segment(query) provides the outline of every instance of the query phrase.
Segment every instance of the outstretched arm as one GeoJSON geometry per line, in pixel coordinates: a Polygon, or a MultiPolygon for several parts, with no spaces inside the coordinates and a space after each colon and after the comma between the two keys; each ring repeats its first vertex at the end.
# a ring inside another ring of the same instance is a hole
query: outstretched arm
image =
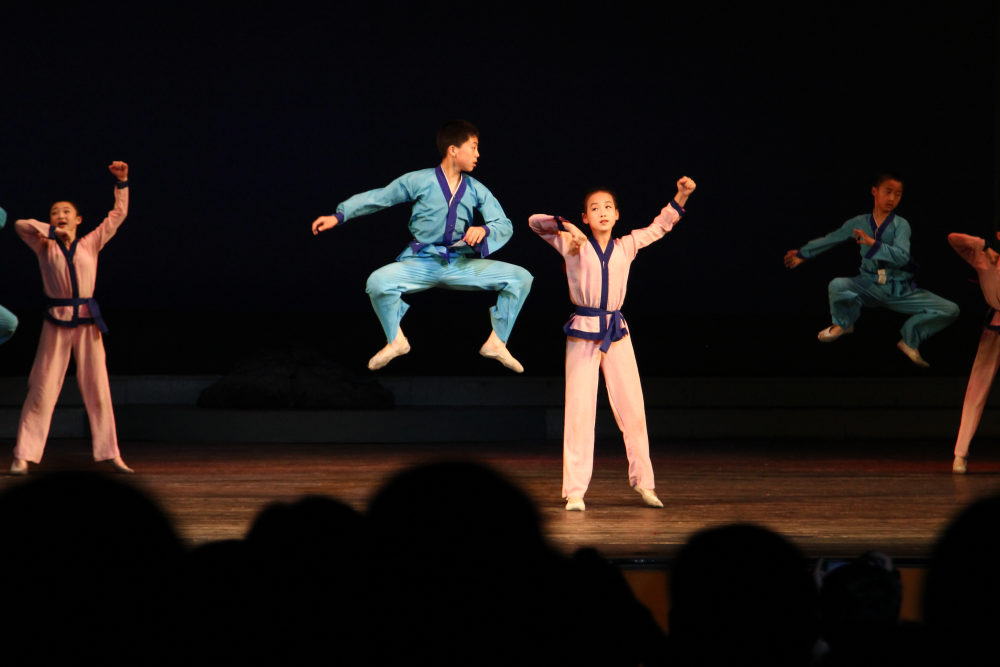
{"type": "Polygon", "coordinates": [[[562,254],[577,255],[581,246],[587,242],[587,236],[574,225],[563,218],[540,214],[534,214],[529,219],[529,227],[562,254]]]}
{"type": "Polygon", "coordinates": [[[635,230],[628,236],[623,238],[623,242],[631,239],[632,243],[624,243],[625,249],[634,257],[638,250],[659,240],[675,226],[685,212],[683,206],[696,188],[695,182],[685,175],[677,183],[678,192],[668,206],[664,207],[649,227],[635,230]]]}
{"type": "Polygon", "coordinates": [[[48,242],[51,226],[33,219],[15,221],[15,230],[19,237],[30,247],[38,253],[45,245],[48,242]]]}
{"type": "Polygon", "coordinates": [[[127,215],[129,198],[128,165],[121,161],[115,161],[108,168],[118,179],[115,190],[115,206],[108,214],[104,221],[94,230],[81,239],[80,243],[93,245],[95,250],[99,251],[115,234],[127,215]]]}
{"type": "Polygon", "coordinates": [[[990,250],[985,240],[981,238],[962,234],[953,233],[948,235],[948,241],[953,248],[966,262],[975,267],[980,267],[985,262],[989,261],[987,257],[990,250]]]}
{"type": "Polygon", "coordinates": [[[412,200],[412,189],[410,185],[410,178],[412,174],[407,174],[396,179],[383,188],[373,190],[355,195],[338,205],[334,215],[322,216],[316,219],[312,224],[312,233],[316,235],[342,224],[349,219],[373,213],[398,204],[412,200]]]}
{"type": "Polygon", "coordinates": [[[855,222],[852,220],[847,222],[840,228],[823,237],[810,241],[798,250],[789,250],[784,257],[784,263],[789,268],[795,268],[806,260],[814,258],[818,254],[823,252],[853,237],[855,222]]]}

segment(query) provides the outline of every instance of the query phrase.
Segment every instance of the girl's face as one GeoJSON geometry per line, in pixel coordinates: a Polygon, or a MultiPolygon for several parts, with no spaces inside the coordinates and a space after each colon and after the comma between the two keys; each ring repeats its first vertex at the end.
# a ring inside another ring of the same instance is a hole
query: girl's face
{"type": "Polygon", "coordinates": [[[588,198],[585,211],[582,215],[583,222],[591,227],[592,231],[610,231],[620,217],[613,198],[610,193],[598,191],[594,193],[588,198]]]}
{"type": "Polygon", "coordinates": [[[82,222],[82,218],[78,214],[74,206],[68,202],[57,202],[50,208],[50,224],[60,228],[75,228],[82,222]]]}

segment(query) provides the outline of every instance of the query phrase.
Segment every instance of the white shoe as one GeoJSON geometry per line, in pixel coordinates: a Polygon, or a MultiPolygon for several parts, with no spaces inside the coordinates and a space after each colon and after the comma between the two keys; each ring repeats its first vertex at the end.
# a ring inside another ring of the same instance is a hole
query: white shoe
{"type": "Polygon", "coordinates": [[[117,472],[125,474],[134,474],[134,471],[125,464],[120,455],[114,459],[108,460],[109,465],[117,471],[117,472]]]}
{"type": "Polygon", "coordinates": [[[490,345],[490,340],[480,348],[479,354],[489,359],[495,359],[507,368],[517,373],[522,373],[524,369],[522,365],[511,355],[503,343],[498,341],[499,345],[490,345]]]}
{"type": "Polygon", "coordinates": [[[657,508],[662,508],[663,504],[658,498],[654,491],[650,489],[646,489],[636,486],[634,488],[641,496],[644,502],[649,506],[657,508]]]}
{"type": "Polygon", "coordinates": [[[24,476],[28,474],[28,463],[27,461],[15,458],[10,469],[10,475],[15,476],[24,476]]]}
{"type": "Polygon", "coordinates": [[[585,506],[584,501],[582,497],[571,497],[567,499],[567,504],[565,508],[568,511],[585,511],[585,506]]]}
{"type": "Polygon", "coordinates": [[[953,473],[958,474],[963,474],[963,475],[967,473],[967,459],[968,458],[956,455],[953,464],[953,473]]]}
{"type": "Polygon", "coordinates": [[[373,371],[380,369],[386,365],[394,358],[407,354],[411,349],[407,339],[400,332],[394,341],[388,344],[368,361],[368,368],[373,371]]]}
{"type": "Polygon", "coordinates": [[[903,340],[901,340],[897,343],[897,347],[915,364],[920,367],[925,368],[929,368],[929,363],[922,358],[918,350],[907,346],[903,340]]]}
{"type": "Polygon", "coordinates": [[[820,331],[817,337],[820,342],[828,343],[836,340],[843,335],[850,334],[855,330],[853,325],[845,330],[845,329],[838,327],[839,331],[838,333],[832,333],[833,325],[821,331],[820,331]]]}

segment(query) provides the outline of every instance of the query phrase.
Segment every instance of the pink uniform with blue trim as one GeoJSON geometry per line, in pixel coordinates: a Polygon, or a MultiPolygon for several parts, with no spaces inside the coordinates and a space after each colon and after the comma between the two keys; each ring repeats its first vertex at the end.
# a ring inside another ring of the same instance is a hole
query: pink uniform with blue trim
{"type": "Polygon", "coordinates": [[[963,407],[961,422],[954,452],[956,456],[967,457],[970,443],[978,427],[988,395],[1000,364],[1000,254],[990,248],[984,239],[961,234],[950,234],[948,239],[953,248],[977,271],[982,292],[990,308],[984,322],[984,327],[971,373],[963,407]]]}
{"type": "Polygon", "coordinates": [[[96,461],[115,459],[119,454],[102,333],[107,330],[93,295],[96,283],[98,254],[126,218],[128,205],[128,182],[120,182],[115,190],[115,207],[97,228],[82,238],[77,238],[68,248],[54,236],[54,227],[36,220],[21,220],[16,223],[17,233],[38,256],[45,292],[49,301],[38,349],[29,380],[29,392],[22,411],[14,454],[15,458],[35,463],[41,461],[55,407],[72,354],[76,359],[78,384],[88,413],[93,441],[93,454],[96,461]]]}
{"type": "Polygon", "coordinates": [[[551,216],[535,215],[528,220],[531,228],[558,251],[565,260],[571,300],[578,308],[564,328],[567,337],[566,366],[566,394],[564,424],[564,469],[562,497],[584,497],[592,475],[598,378],[599,372],[603,372],[613,413],[624,436],[631,485],[652,490],[655,485],[650,458],[643,397],[637,365],[627,326],[620,311],[625,299],[629,269],[639,250],[663,237],[679,220],[684,210],[674,203],[664,208],[649,227],[636,230],[626,236],[611,240],[603,252],[593,236],[576,252],[569,233],[564,231],[560,220],[551,216]]]}

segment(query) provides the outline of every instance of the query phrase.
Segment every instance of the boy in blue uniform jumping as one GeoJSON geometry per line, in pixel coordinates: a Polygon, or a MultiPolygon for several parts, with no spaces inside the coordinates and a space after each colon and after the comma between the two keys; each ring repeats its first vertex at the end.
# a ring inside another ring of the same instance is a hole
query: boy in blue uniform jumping
{"type": "Polygon", "coordinates": [[[437,143],[442,160],[439,166],[405,174],[385,187],[356,195],[339,204],[334,215],[320,217],[311,224],[314,235],[354,219],[400,203],[413,202],[409,226],[414,239],[393,263],[377,270],[368,278],[367,291],[386,335],[387,345],[370,360],[368,366],[372,371],[381,368],[394,358],[409,352],[410,346],[399,325],[409,306],[401,300],[401,295],[437,287],[459,290],[488,290],[500,292],[497,303],[490,311],[493,331],[479,353],[520,374],[524,368],[507,350],[506,343],[518,314],[530,290],[532,276],[523,268],[485,258],[506,244],[513,232],[512,224],[488,189],[469,175],[478,162],[479,131],[471,124],[458,119],[448,123],[438,132],[437,143]],[[483,226],[472,226],[474,210],[479,210],[486,222],[483,226]]]}
{"type": "Polygon", "coordinates": [[[903,180],[893,173],[882,173],[877,177],[873,189],[874,209],[871,214],[850,219],[839,229],[821,238],[812,240],[800,249],[787,251],[783,261],[788,268],[793,268],[840,243],[853,238],[859,245],[862,258],[860,275],[852,278],[836,278],[829,284],[829,296],[833,325],[818,333],[820,342],[832,342],[841,336],[853,332],[853,325],[860,315],[861,307],[882,306],[911,316],[902,327],[902,338],[896,346],[921,368],[930,366],[919,354],[920,343],[949,325],[958,317],[959,309],[956,304],[926,290],[918,289],[913,279],[913,265],[910,255],[910,227],[907,221],[893,213],[903,193],[903,180]]]}

